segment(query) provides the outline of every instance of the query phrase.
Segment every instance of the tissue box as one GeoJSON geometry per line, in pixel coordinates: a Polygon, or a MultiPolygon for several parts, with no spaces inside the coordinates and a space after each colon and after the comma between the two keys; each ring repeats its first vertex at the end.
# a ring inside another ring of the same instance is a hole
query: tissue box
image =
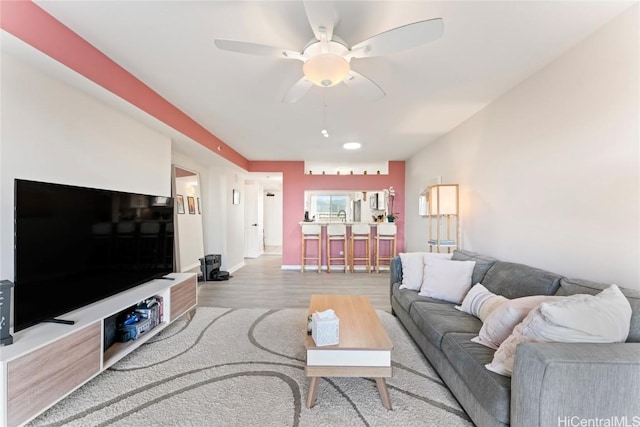
{"type": "Polygon", "coordinates": [[[335,315],[331,318],[320,318],[317,312],[312,315],[312,337],[317,347],[318,346],[326,346],[339,344],[339,320],[335,315]]]}

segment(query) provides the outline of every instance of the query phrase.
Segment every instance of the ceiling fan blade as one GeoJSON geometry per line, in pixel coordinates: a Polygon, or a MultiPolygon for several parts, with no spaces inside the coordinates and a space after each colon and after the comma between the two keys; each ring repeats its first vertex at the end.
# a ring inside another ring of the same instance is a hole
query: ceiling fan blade
{"type": "Polygon", "coordinates": [[[354,90],[361,97],[366,100],[375,101],[383,98],[386,94],[375,82],[361,74],[351,70],[344,80],[345,85],[354,90]]]}
{"type": "Polygon", "coordinates": [[[305,95],[314,84],[305,77],[303,77],[295,83],[287,92],[283,98],[281,102],[288,103],[295,103],[305,95]]]}
{"type": "Polygon", "coordinates": [[[304,62],[305,58],[301,53],[266,45],[247,42],[217,39],[213,43],[220,49],[240,53],[253,55],[273,57],[303,60],[304,62]]]}
{"type": "Polygon", "coordinates": [[[337,13],[333,1],[304,1],[304,5],[307,17],[315,37],[322,42],[324,38],[327,42],[332,40],[334,27],[338,21],[337,13]]]}
{"type": "Polygon", "coordinates": [[[355,45],[351,48],[351,52],[346,55],[347,58],[360,58],[386,55],[398,52],[419,46],[437,39],[442,35],[444,26],[442,17],[418,22],[417,22],[389,30],[374,36],[362,42],[355,45]]]}

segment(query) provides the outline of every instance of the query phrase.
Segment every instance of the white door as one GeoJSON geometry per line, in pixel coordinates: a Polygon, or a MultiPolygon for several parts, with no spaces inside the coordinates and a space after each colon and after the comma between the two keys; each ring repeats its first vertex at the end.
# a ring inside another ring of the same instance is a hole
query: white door
{"type": "Polygon", "coordinates": [[[282,191],[266,191],[263,201],[264,201],[264,243],[265,247],[282,247],[282,236],[283,232],[282,223],[283,218],[282,197],[282,191]]]}
{"type": "Polygon", "coordinates": [[[263,252],[263,227],[262,220],[263,214],[262,209],[263,205],[262,194],[257,184],[245,184],[245,195],[244,199],[245,203],[245,252],[244,256],[247,258],[258,258],[263,252]]]}

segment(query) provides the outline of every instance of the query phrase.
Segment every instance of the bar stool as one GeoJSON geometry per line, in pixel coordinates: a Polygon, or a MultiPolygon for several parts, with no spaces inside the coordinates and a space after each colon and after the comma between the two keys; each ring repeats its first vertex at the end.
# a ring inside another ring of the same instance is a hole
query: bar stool
{"type": "Polygon", "coordinates": [[[365,261],[366,271],[371,274],[370,244],[370,225],[366,224],[353,224],[351,228],[350,245],[350,268],[351,272],[354,272],[354,265],[356,261],[365,261]],[[364,255],[357,257],[355,253],[356,246],[356,242],[364,242],[364,255]]]}
{"type": "Polygon", "coordinates": [[[347,255],[348,250],[347,243],[346,225],[343,223],[341,224],[329,224],[327,227],[326,246],[327,262],[327,272],[331,271],[332,260],[341,261],[345,274],[348,268],[347,255]],[[336,256],[332,256],[331,250],[332,242],[342,242],[342,255],[336,256]]]}
{"type": "Polygon", "coordinates": [[[390,265],[391,260],[396,254],[396,241],[397,229],[395,223],[379,223],[377,226],[377,234],[375,238],[376,242],[376,251],[375,264],[376,272],[380,273],[380,261],[388,261],[390,265]],[[380,251],[381,250],[380,243],[382,241],[389,241],[389,251],[388,256],[381,256],[380,251]]]}
{"type": "Polygon", "coordinates": [[[301,224],[301,272],[304,273],[306,262],[307,260],[312,261],[317,261],[318,274],[321,272],[321,226],[317,224],[301,224]],[[307,251],[307,242],[312,242],[317,241],[317,256],[308,256],[307,251]]]}

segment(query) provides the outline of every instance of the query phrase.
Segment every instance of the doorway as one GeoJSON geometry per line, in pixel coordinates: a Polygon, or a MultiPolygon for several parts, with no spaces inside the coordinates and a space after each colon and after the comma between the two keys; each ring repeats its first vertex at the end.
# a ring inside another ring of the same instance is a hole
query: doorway
{"type": "Polygon", "coordinates": [[[173,193],[176,203],[176,207],[174,216],[176,253],[176,271],[180,272],[193,271],[199,268],[201,259],[204,255],[204,245],[202,215],[202,205],[199,173],[173,164],[173,193]]]}
{"type": "Polygon", "coordinates": [[[256,258],[263,254],[276,255],[282,255],[283,237],[283,176],[281,172],[265,173],[257,172],[248,174],[244,182],[244,187],[245,227],[245,258],[256,258]]]}
{"type": "Polygon", "coordinates": [[[255,183],[245,183],[244,189],[245,195],[245,251],[244,258],[257,258],[263,253],[264,245],[263,236],[264,232],[263,221],[263,202],[259,192],[259,185],[255,183]]]}
{"type": "Polygon", "coordinates": [[[267,190],[263,191],[264,197],[264,254],[273,255],[282,255],[283,236],[283,198],[282,189],[276,190],[267,190]]]}

